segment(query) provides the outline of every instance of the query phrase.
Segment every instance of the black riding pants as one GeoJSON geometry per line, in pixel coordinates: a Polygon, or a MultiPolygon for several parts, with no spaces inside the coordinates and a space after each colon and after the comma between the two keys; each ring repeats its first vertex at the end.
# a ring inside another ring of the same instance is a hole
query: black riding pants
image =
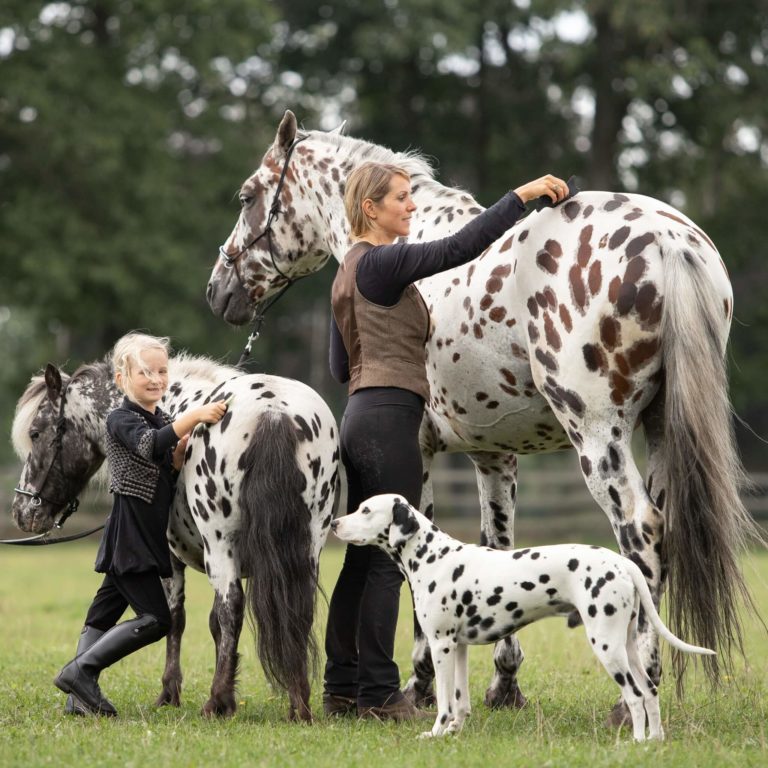
{"type": "Polygon", "coordinates": [[[105,632],[115,626],[126,609],[130,606],[138,616],[151,613],[158,621],[159,629],[165,635],[170,630],[171,617],[166,595],[157,571],[142,572],[117,575],[107,573],[91,604],[86,617],[85,624],[105,632]]]}
{"type": "MultiPolygon", "coordinates": [[[[404,578],[391,558],[377,547],[348,545],[343,566],[330,603],[325,645],[326,649],[325,690],[330,693],[355,698],[360,707],[380,706],[399,699],[399,672],[393,657],[401,586],[404,578]]],[[[422,484],[422,462],[418,439],[423,410],[423,400],[414,393],[396,388],[371,388],[358,391],[350,397],[341,425],[341,457],[347,475],[348,491],[347,513],[354,512],[363,500],[380,493],[400,493],[414,506],[419,506],[422,484]]]]}

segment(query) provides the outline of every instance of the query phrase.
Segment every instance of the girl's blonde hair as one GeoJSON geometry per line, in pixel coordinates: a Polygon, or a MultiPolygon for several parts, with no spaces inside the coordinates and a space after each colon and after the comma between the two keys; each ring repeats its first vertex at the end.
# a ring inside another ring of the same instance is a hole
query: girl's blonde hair
{"type": "Polygon", "coordinates": [[[112,360],[117,385],[129,398],[133,400],[131,385],[131,370],[145,369],[146,365],[142,358],[142,352],[152,349],[163,350],[166,355],[170,355],[170,339],[166,337],[155,337],[147,334],[136,332],[130,332],[119,339],[113,349],[112,360]],[[121,376],[122,386],[117,380],[118,372],[121,376]]]}
{"type": "Polygon", "coordinates": [[[345,209],[353,237],[360,237],[372,229],[371,219],[365,214],[362,205],[364,201],[369,198],[376,203],[380,202],[388,192],[392,175],[400,175],[410,182],[410,174],[403,168],[393,164],[374,162],[369,161],[360,165],[351,172],[346,181],[344,200],[345,209]]]}

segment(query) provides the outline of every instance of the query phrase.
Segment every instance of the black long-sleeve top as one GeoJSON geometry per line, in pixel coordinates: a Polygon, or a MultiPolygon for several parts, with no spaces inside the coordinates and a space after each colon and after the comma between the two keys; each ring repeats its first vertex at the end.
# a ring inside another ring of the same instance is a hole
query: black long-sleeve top
{"type": "MultiPolygon", "coordinates": [[[[356,286],[367,300],[382,306],[392,306],[397,303],[406,287],[416,281],[461,265],[477,257],[515,223],[526,208],[515,192],[510,192],[450,237],[422,243],[398,243],[374,246],[359,260],[356,276],[356,286]]],[[[340,384],[349,380],[349,358],[340,332],[332,314],[331,319],[329,361],[332,375],[340,384]]]]}

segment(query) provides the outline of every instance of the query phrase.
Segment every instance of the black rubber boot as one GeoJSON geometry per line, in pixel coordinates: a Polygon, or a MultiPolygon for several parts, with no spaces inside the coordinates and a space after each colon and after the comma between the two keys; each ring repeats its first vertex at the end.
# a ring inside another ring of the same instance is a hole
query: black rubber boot
{"type": "Polygon", "coordinates": [[[156,618],[150,613],[122,623],[105,632],[93,645],[66,665],[53,682],[60,690],[77,697],[87,710],[93,713],[112,717],[117,714],[113,706],[103,697],[98,682],[98,677],[100,672],[126,656],[160,639],[164,634],[156,618]]]}
{"type": "MultiPolygon", "coordinates": [[[[79,656],[91,647],[105,632],[85,624],[82,630],[78,642],[76,653],[76,657],[79,656]]],[[[70,694],[67,698],[65,709],[66,714],[82,716],[92,713],[78,698],[70,694]]],[[[111,707],[113,716],[117,714],[112,705],[105,698],[100,704],[106,715],[111,707]]]]}

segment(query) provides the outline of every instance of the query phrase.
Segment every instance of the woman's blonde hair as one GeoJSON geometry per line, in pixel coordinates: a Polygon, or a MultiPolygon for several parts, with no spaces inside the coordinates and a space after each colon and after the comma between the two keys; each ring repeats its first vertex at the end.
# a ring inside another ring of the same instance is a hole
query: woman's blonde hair
{"type": "Polygon", "coordinates": [[[344,197],[345,210],[351,229],[352,237],[360,237],[369,231],[372,227],[371,220],[364,211],[362,205],[365,199],[370,199],[377,204],[385,197],[389,190],[390,182],[393,175],[399,175],[410,181],[410,174],[403,168],[393,164],[374,162],[366,162],[354,169],[347,178],[344,197]]]}
{"type": "Polygon", "coordinates": [[[142,358],[142,352],[152,349],[163,350],[166,355],[170,355],[170,339],[166,337],[156,337],[138,332],[130,332],[118,340],[113,349],[112,360],[117,385],[128,397],[132,399],[131,378],[131,370],[145,369],[146,366],[142,358]],[[117,382],[117,373],[121,374],[121,383],[117,382]]]}

